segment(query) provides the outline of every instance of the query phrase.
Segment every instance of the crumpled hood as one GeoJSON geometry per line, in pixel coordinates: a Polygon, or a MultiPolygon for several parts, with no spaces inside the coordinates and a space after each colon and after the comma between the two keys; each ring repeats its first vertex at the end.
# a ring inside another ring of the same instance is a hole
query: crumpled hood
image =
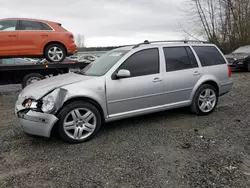
{"type": "Polygon", "coordinates": [[[66,85],[74,83],[91,79],[92,79],[96,77],[86,76],[74,73],[68,73],[62,75],[56,76],[39,81],[25,87],[22,91],[20,95],[20,97],[31,98],[36,100],[39,99],[48,93],[52,91],[57,88],[59,88],[66,85]]]}

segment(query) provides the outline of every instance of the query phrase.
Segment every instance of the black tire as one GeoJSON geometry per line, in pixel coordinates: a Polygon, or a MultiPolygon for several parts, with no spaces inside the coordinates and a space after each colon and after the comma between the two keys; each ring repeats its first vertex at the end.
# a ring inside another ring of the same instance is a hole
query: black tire
{"type": "Polygon", "coordinates": [[[247,71],[250,72],[250,62],[248,62],[246,68],[247,71]]]}
{"type": "Polygon", "coordinates": [[[67,54],[66,55],[66,50],[64,46],[60,44],[56,43],[54,43],[47,45],[45,48],[44,52],[44,56],[48,62],[61,62],[65,59],[67,54]],[[52,48],[53,48],[55,47],[60,50],[61,50],[62,54],[62,57],[58,60],[54,60],[50,57],[49,52],[52,48]]]}
{"type": "Polygon", "coordinates": [[[28,85],[31,84],[30,81],[32,79],[37,81],[45,79],[45,76],[38,73],[33,73],[26,75],[23,80],[22,83],[22,88],[24,88],[28,85]]]}
{"type": "Polygon", "coordinates": [[[203,84],[205,85],[200,86],[198,90],[196,92],[194,96],[192,104],[190,108],[191,112],[196,113],[194,114],[200,115],[202,116],[211,114],[215,109],[217,105],[218,101],[218,92],[214,86],[207,84],[203,84]],[[203,91],[207,89],[209,89],[213,90],[216,96],[216,102],[212,110],[208,112],[204,112],[200,109],[199,104],[199,98],[202,92],[205,92],[203,91]]]}
{"type": "Polygon", "coordinates": [[[102,124],[102,120],[100,112],[99,112],[95,106],[87,102],[81,101],[76,101],[78,102],[74,102],[67,105],[59,112],[58,116],[57,116],[59,120],[57,126],[57,133],[59,134],[60,138],[66,142],[71,144],[75,144],[79,143],[84,142],[91,139],[98,133],[100,129],[102,124]],[[88,137],[81,139],[74,139],[68,136],[63,127],[64,121],[68,114],[72,111],[80,108],[82,108],[90,110],[95,116],[96,118],[96,126],[93,132],[88,137]]]}

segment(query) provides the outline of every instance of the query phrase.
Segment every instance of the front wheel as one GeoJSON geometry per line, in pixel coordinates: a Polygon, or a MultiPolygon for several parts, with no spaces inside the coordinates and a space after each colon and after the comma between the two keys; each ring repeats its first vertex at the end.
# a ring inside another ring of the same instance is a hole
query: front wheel
{"type": "Polygon", "coordinates": [[[86,102],[82,102],[78,101],[79,102],[74,102],[65,106],[59,114],[58,117],[59,118],[58,127],[59,136],[65,141],[72,144],[76,143],[80,143],[88,140],[92,138],[97,134],[100,129],[102,122],[100,113],[96,108],[96,107],[91,104],[86,102]]]}
{"type": "Polygon", "coordinates": [[[198,115],[207,115],[213,112],[215,109],[217,105],[218,99],[218,92],[213,86],[208,84],[204,84],[197,90],[193,99],[193,101],[191,106],[191,110],[192,112],[197,114],[198,115]]]}
{"type": "Polygon", "coordinates": [[[66,52],[65,48],[61,44],[57,44],[55,43],[56,44],[51,44],[46,47],[45,49],[45,53],[44,55],[47,61],[52,62],[62,62],[66,57],[66,52]]]}

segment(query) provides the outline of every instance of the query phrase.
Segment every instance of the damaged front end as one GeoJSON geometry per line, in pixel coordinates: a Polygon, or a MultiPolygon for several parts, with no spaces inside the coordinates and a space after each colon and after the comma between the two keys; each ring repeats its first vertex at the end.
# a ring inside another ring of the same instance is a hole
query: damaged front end
{"type": "Polygon", "coordinates": [[[61,88],[58,88],[48,93],[39,99],[34,99],[36,98],[32,96],[28,97],[26,96],[24,97],[20,94],[18,98],[18,101],[16,102],[15,113],[18,118],[19,124],[22,130],[27,133],[29,134],[42,136],[47,137],[49,137],[52,129],[54,125],[58,120],[58,119],[55,115],[58,111],[62,105],[67,93],[67,91],[61,88]]]}

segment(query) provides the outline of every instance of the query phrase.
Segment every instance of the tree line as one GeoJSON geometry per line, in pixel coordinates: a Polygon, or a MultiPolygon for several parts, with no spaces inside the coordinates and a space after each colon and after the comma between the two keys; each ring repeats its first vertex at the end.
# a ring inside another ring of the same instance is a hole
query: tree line
{"type": "Polygon", "coordinates": [[[193,16],[193,22],[192,26],[196,29],[196,34],[199,33],[204,36],[210,42],[215,44],[221,48],[223,52],[227,53],[232,51],[241,46],[250,45],[250,0],[186,0],[189,4],[191,13],[193,16]]]}

